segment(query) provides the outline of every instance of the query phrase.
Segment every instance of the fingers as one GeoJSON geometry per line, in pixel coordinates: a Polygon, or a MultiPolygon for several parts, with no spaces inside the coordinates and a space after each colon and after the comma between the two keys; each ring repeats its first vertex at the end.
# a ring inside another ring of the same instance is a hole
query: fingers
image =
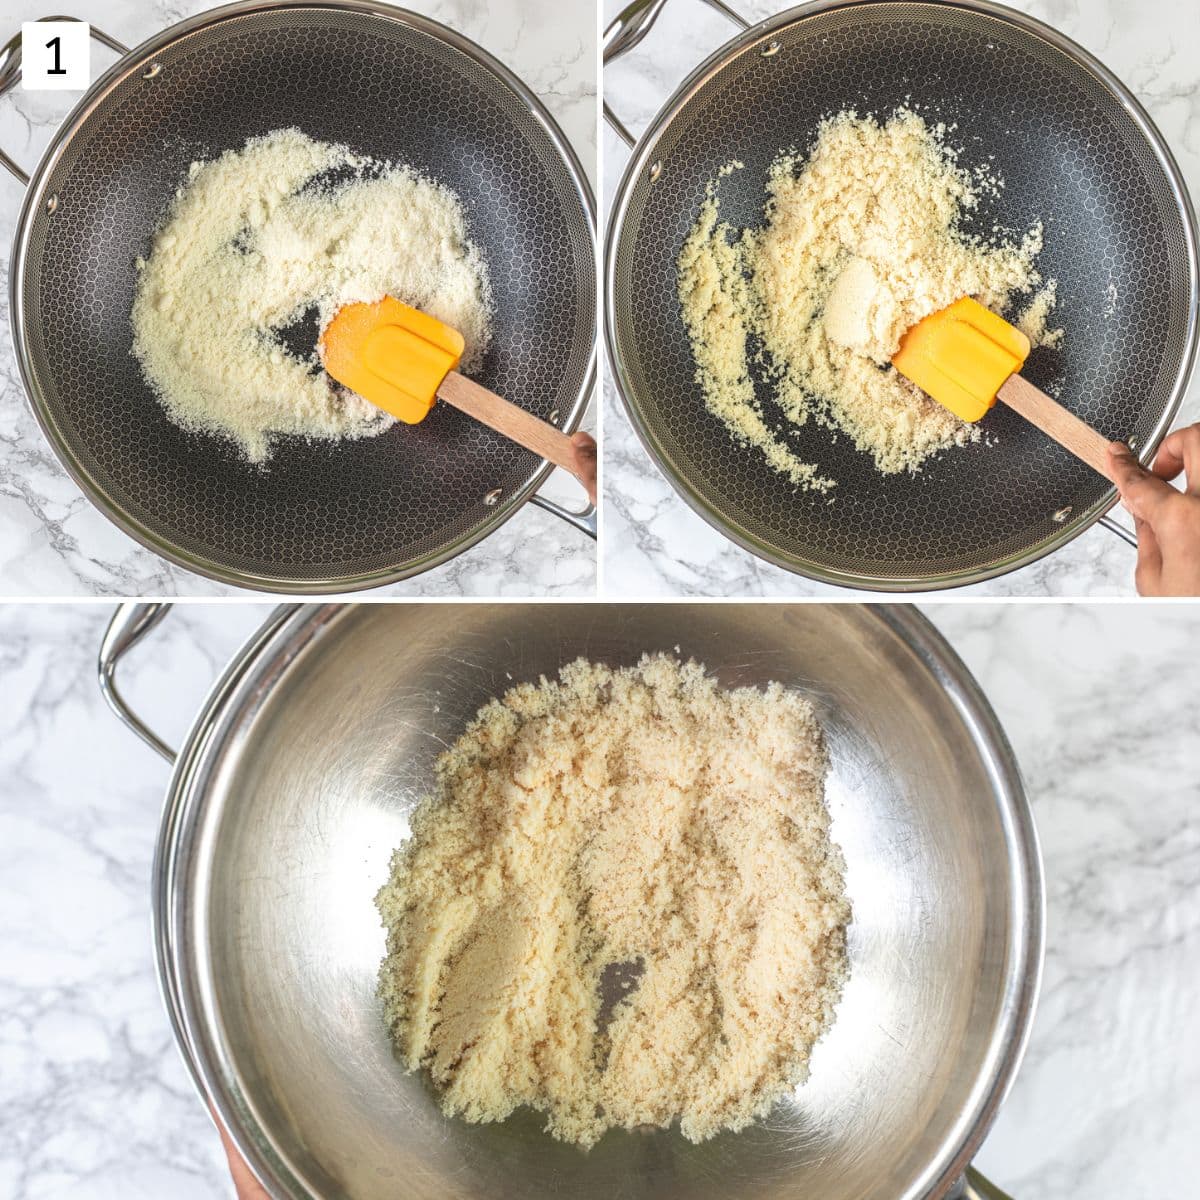
{"type": "Polygon", "coordinates": [[[1174,431],[1166,437],[1161,445],[1153,465],[1153,474],[1165,480],[1175,479],[1182,471],[1186,471],[1187,491],[1193,495],[1200,495],[1200,424],[1194,424],[1174,431]]]}
{"type": "Polygon", "coordinates": [[[1114,442],[1109,446],[1109,459],[1112,470],[1111,477],[1119,490],[1123,501],[1134,517],[1153,524],[1167,503],[1179,494],[1165,480],[1146,470],[1139,464],[1129,448],[1120,443],[1114,442]]]}
{"type": "Polygon", "coordinates": [[[597,459],[597,448],[595,440],[587,433],[580,431],[571,436],[571,441],[575,449],[576,461],[579,471],[579,476],[585,487],[592,505],[596,503],[597,459]]]}
{"type": "Polygon", "coordinates": [[[1152,596],[1160,594],[1163,564],[1161,546],[1153,529],[1146,521],[1135,518],[1135,527],[1138,540],[1138,554],[1135,575],[1135,585],[1140,596],[1152,596]]]}

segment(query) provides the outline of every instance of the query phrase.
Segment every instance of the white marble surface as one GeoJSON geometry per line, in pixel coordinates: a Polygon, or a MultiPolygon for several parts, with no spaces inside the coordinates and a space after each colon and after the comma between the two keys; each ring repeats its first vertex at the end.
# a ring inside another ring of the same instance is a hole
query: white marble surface
{"type": "MultiPolygon", "coordinates": [[[[1200,738],[1200,683],[1194,667],[1200,620],[1197,606],[940,605],[926,609],[980,680],[1011,738],[1027,782],[1044,849],[1048,895],[1048,948],[1043,995],[1026,1061],[978,1162],[1019,1200],[1143,1200],[1194,1195],[1200,1169],[1200,1022],[1200,789],[1195,748],[1200,738]]],[[[202,1200],[231,1194],[211,1125],[177,1058],[155,988],[150,941],[149,870],[167,768],[103,708],[92,669],[108,605],[8,606],[0,609],[0,947],[0,1195],[16,1200],[202,1200]]],[[[268,612],[263,606],[195,604],[178,608],[128,663],[127,695],[169,741],[177,743],[219,665],[268,612]]]]}
{"type": "MultiPolygon", "coordinates": [[[[849,591],[815,583],[768,564],[731,543],[690,510],[653,464],[630,426],[610,380],[604,386],[606,539],[602,551],[602,587],[605,594],[628,596],[702,595],[715,596],[851,596],[849,591]]],[[[1200,194],[1200,21],[1195,0],[1018,0],[1011,4],[1062,30],[1098,57],[1132,89],[1147,108],[1175,154],[1194,197],[1200,194]]],[[[604,96],[637,137],[682,79],[735,32],[729,23],[697,0],[672,0],[640,46],[605,70],[604,96]]],[[[1095,527],[1053,555],[1002,578],[955,591],[953,595],[1080,596],[1133,595],[1134,552],[1103,528],[1095,527]]],[[[619,182],[629,152],[606,125],[602,142],[604,210],[619,182]]],[[[730,0],[749,19],[759,20],[788,6],[778,0],[730,0]]],[[[1200,376],[1193,383],[1177,421],[1181,425],[1200,419],[1200,376]]],[[[622,0],[603,0],[606,21],[622,8],[622,0]]],[[[1131,524],[1119,508],[1115,515],[1131,524]]]]}
{"type": "MultiPolygon", "coordinates": [[[[21,185],[0,168],[0,243],[6,283],[0,305],[0,595],[99,595],[204,596],[237,592],[173,566],[135,543],[96,511],[58,464],[41,435],[24,394],[11,341],[7,291],[8,256],[22,196],[21,185]]],[[[583,0],[412,0],[406,6],[445,23],[473,38],[517,73],[542,99],[563,128],[595,184],[596,140],[596,41],[592,5],[583,0]]],[[[523,596],[595,594],[596,544],[545,511],[528,504],[501,529],[447,565],[373,594],[523,596]]],[[[184,17],[214,6],[210,0],[46,0],[0,0],[2,42],[25,21],[57,13],[87,18],[130,46],[184,17]]],[[[0,101],[0,145],[29,170],[77,95],[16,90],[0,101]]],[[[576,483],[558,470],[545,486],[546,494],[574,508],[583,502],[576,483]]],[[[112,62],[111,52],[99,46],[93,50],[94,72],[112,62]]],[[[589,412],[583,427],[594,430],[594,414],[589,412]]]]}

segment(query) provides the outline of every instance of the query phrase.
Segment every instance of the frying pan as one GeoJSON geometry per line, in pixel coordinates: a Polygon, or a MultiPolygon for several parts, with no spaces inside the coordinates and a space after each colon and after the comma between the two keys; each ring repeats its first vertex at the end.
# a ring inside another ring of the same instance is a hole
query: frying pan
{"type": "MultiPolygon", "coordinates": [[[[377,158],[406,163],[450,186],[464,201],[470,234],[488,261],[496,305],[494,341],[478,380],[570,432],[577,425],[594,377],[596,283],[592,200],[579,163],[544,106],[512,73],[468,39],[422,16],[363,0],[247,0],[182,21],[128,52],[89,89],[55,136],[30,179],[14,241],[10,287],[14,340],[25,385],[39,422],[64,466],[98,507],[127,533],[175,563],[228,583],[287,592],[343,591],[399,580],[445,561],[498,527],[530,497],[594,535],[594,510],[572,515],[534,494],[551,469],[540,458],[444,405],[418,427],[396,426],[377,438],[342,444],[284,440],[266,472],[247,467],[220,438],[186,433],[169,421],[130,354],[135,267],[193,159],[209,157],[285,126],[377,158]]],[[[20,73],[15,40],[0,64],[0,90],[11,87],[20,73]]]]}
{"type": "MultiPolygon", "coordinates": [[[[1107,437],[1128,440],[1147,461],[1167,431],[1185,391],[1196,353],[1198,270],[1195,219],[1183,180],[1162,138],[1129,90],[1080,47],[1035,19],[985,0],[835,3],[820,0],[750,26],[719,1],[711,4],[744,28],[682,82],[635,146],[613,203],[606,248],[606,342],[624,408],[648,451],[685,501],[720,532],[771,563],[824,582],[894,592],[975,583],[1027,564],[1082,533],[1117,501],[1110,484],[1001,405],[986,421],[999,443],[949,451],[915,475],[881,476],[863,451],[812,422],[788,439],[802,457],[839,482],[831,499],[799,493],[753,450],[737,448],[702,404],[676,294],[675,258],[703,200],[705,184],[731,159],[746,166],[721,183],[722,216],[736,227],[762,225],[766,169],[780,150],[810,145],[821,118],[847,108],[885,118],[906,102],[950,126],[967,168],[988,162],[1007,181],[1001,197],[969,217],[967,229],[987,233],[996,222],[1022,232],[1041,219],[1045,227],[1044,275],[1057,279],[1063,348],[1033,355],[1025,373],[1107,437]]],[[[605,33],[607,62],[637,45],[661,10],[664,0],[635,0],[605,33]]],[[[759,391],[768,419],[778,414],[767,390],[759,391]]]]}
{"type": "MultiPolygon", "coordinates": [[[[154,899],[159,968],[177,1040],[198,1084],[275,1200],[614,1200],[942,1200],[963,1195],[961,1178],[1002,1100],[1026,1041],[1040,972],[1043,934],[1040,862],[1032,819],[1011,751],[991,709],[961,662],[931,626],[906,605],[402,605],[281,608],[249,641],[214,687],[177,755],[128,708],[116,687],[120,658],[162,617],[162,606],[124,605],[111,625],[101,650],[100,675],[117,712],[173,764],[156,857],[154,899]],[[705,663],[724,686],[755,686],[777,679],[811,699],[826,731],[832,764],[827,790],[834,838],[844,851],[853,921],[848,931],[849,980],[831,1028],[815,1049],[810,1080],[759,1124],[694,1146],[674,1130],[611,1131],[588,1153],[554,1141],[530,1111],[493,1126],[446,1119],[421,1076],[406,1073],[392,1053],[375,984],[386,941],[373,901],[393,851],[408,838],[411,809],[431,789],[433,761],[487,700],[515,684],[553,674],[579,655],[617,667],[675,647],[705,663]]],[[[967,1195],[999,1196],[973,1176],[967,1195]]]]}

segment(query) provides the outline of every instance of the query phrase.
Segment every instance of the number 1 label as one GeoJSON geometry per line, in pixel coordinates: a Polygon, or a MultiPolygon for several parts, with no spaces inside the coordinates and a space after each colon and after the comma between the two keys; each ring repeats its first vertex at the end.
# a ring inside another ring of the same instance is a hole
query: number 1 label
{"type": "Polygon", "coordinates": [[[61,47],[61,37],[54,37],[47,44],[47,49],[53,50],[53,59],[54,65],[48,72],[49,75],[66,75],[65,69],[61,67],[61,59],[60,55],[61,47]]]}

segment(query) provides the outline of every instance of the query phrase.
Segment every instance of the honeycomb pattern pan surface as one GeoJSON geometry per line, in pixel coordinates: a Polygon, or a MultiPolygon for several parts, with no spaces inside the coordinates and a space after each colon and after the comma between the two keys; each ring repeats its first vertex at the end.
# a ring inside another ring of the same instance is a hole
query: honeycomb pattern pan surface
{"type": "MultiPolygon", "coordinates": [[[[1025,370],[1032,382],[1059,391],[1063,403],[1110,438],[1134,439],[1146,453],[1161,439],[1181,399],[1195,352],[1197,269],[1193,216],[1181,178],[1148,119],[1116,80],[1065,40],[1025,17],[988,5],[877,2],[803,6],[756,27],[721,49],[684,83],[641,141],[618,193],[608,245],[608,346],[627,411],[645,444],[686,501],[730,538],[774,563],[827,582],[878,589],[915,590],[974,582],[1023,565],[1083,530],[1108,509],[1115,496],[1108,483],[1002,405],[987,416],[988,443],[948,452],[915,475],[882,476],[850,441],[812,423],[789,438],[802,456],[839,482],[829,498],[798,493],[751,449],[737,448],[703,405],[676,294],[676,257],[710,181],[733,158],[746,164],[721,184],[722,214],[736,226],[761,225],[766,171],[779,150],[810,145],[820,119],[847,108],[884,117],[906,103],[947,124],[968,168],[988,161],[1007,184],[1000,198],[973,214],[967,227],[986,233],[996,223],[1023,232],[1039,219],[1045,226],[1044,274],[1058,280],[1057,322],[1066,330],[1063,350],[1035,352],[1025,370]]],[[[774,408],[765,390],[760,396],[768,417],[774,408]]]]}
{"type": "Polygon", "coordinates": [[[388,582],[428,568],[469,546],[514,512],[547,472],[539,458],[443,404],[421,426],[393,428],[377,438],[339,445],[290,439],[280,445],[267,471],[250,467],[220,438],[185,433],[166,419],[130,352],[135,267],[190,164],[285,126],[381,159],[407,163],[453,188],[464,201],[471,234],[488,261],[496,300],[495,336],[479,382],[570,429],[577,423],[593,376],[595,342],[595,258],[591,198],[577,164],[549,115],[514,77],[470,42],[422,17],[350,0],[324,0],[314,4],[236,4],[177,26],[136,50],[93,87],[48,151],[31,184],[16,241],[13,297],[22,369],[39,418],[64,463],[93,500],[134,537],[178,563],[227,582],[295,592],[339,590],[388,582]]]}

